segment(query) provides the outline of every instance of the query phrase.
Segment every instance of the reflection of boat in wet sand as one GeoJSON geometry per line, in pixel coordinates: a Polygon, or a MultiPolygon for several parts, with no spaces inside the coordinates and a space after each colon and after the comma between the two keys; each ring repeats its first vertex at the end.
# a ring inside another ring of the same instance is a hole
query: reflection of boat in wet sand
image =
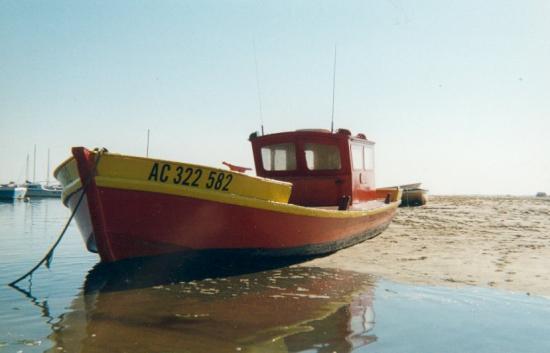
{"type": "MultiPolygon", "coordinates": [[[[57,352],[60,347],[69,352],[202,352],[296,352],[300,351],[327,352],[349,352],[376,340],[376,336],[369,333],[373,326],[372,295],[372,277],[352,272],[303,267],[289,267],[252,274],[181,282],[137,289],[123,289],[118,286],[124,281],[120,278],[107,278],[107,282],[115,283],[119,290],[112,291],[106,290],[85,291],[74,299],[69,312],[64,314],[49,337],[53,345],[49,352],[57,352]]],[[[102,269],[95,273],[93,269],[87,279],[86,289],[94,280],[105,281],[105,273],[117,273],[102,269]]],[[[143,272],[135,271],[137,277],[143,272]]]]}
{"type": "Polygon", "coordinates": [[[267,256],[297,256],[326,254],[355,244],[378,235],[388,226],[400,201],[400,188],[375,189],[373,143],[362,134],[352,136],[349,131],[340,129],[336,132],[313,130],[288,132],[262,136],[250,135],[258,177],[249,176],[244,173],[182,163],[120,155],[99,151],[91,151],[81,147],[73,148],[73,156],[58,167],[54,174],[64,187],[63,202],[74,211],[77,207],[82,185],[88,185],[82,205],[76,212],[76,219],[88,249],[99,254],[102,261],[109,262],[138,257],[161,255],[178,252],[213,250],[242,255],[267,256]]]}
{"type": "Polygon", "coordinates": [[[402,190],[401,207],[408,206],[419,206],[427,204],[427,194],[428,190],[420,188],[421,183],[415,183],[411,184],[401,185],[402,190]]]}

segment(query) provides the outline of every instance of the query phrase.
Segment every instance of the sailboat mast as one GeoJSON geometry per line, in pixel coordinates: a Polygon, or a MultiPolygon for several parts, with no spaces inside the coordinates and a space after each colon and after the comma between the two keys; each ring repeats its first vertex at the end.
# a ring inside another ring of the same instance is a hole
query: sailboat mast
{"type": "Polygon", "coordinates": [[[33,183],[37,182],[36,181],[36,150],[37,148],[35,143],[34,147],[34,151],[33,164],[33,183]]]}
{"type": "Polygon", "coordinates": [[[48,147],[47,154],[47,170],[46,181],[46,185],[49,185],[50,166],[50,150],[48,147]]]}
{"type": "Polygon", "coordinates": [[[26,161],[25,176],[25,182],[26,184],[29,179],[29,153],[27,153],[26,161]]]}

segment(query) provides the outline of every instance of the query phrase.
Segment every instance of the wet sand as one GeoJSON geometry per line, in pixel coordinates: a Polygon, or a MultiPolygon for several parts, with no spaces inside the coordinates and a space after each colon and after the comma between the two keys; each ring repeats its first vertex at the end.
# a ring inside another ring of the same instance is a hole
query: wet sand
{"type": "Polygon", "coordinates": [[[310,261],[306,265],[350,270],[372,274],[394,281],[413,284],[441,285],[454,287],[468,285],[489,287],[550,297],[550,198],[469,196],[431,196],[426,207],[400,208],[391,226],[376,238],[326,257],[310,261]]]}

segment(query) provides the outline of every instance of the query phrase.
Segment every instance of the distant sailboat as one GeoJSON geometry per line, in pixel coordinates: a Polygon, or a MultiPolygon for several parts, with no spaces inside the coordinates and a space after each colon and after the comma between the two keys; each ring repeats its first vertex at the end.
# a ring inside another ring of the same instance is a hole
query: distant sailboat
{"type": "Polygon", "coordinates": [[[34,198],[39,197],[46,197],[61,198],[62,188],[58,186],[54,186],[44,185],[40,183],[33,183],[28,182],[25,185],[27,191],[26,196],[34,198]]]}
{"type": "MultiPolygon", "coordinates": [[[[27,180],[23,186],[27,189],[26,196],[34,198],[41,198],[46,197],[61,198],[62,188],[61,186],[49,186],[50,162],[50,151],[48,148],[48,152],[47,173],[46,184],[40,183],[35,182],[36,172],[36,146],[35,144],[34,155],[34,160],[33,181],[31,182],[27,180]]],[[[27,162],[28,158],[27,156],[27,162]]],[[[28,166],[28,161],[27,165],[28,166]]]]}

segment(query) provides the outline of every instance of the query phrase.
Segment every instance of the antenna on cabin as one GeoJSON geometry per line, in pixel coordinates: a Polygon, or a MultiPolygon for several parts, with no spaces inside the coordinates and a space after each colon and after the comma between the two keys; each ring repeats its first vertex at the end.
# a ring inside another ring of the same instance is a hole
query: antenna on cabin
{"type": "Polygon", "coordinates": [[[334,132],[334,117],[335,97],[335,85],[336,65],[336,60],[337,48],[335,43],[334,50],[334,57],[333,76],[333,83],[332,106],[331,125],[331,133],[334,132]]]}
{"type": "Polygon", "coordinates": [[[149,149],[150,133],[150,129],[147,129],[147,140],[146,153],[146,157],[148,157],[149,153],[149,149]]]}
{"type": "Polygon", "coordinates": [[[264,135],[263,113],[262,107],[261,94],[259,80],[259,74],[256,50],[255,41],[253,41],[254,56],[255,68],[256,78],[257,90],[259,107],[259,111],[261,126],[261,134],[264,135]]]}

